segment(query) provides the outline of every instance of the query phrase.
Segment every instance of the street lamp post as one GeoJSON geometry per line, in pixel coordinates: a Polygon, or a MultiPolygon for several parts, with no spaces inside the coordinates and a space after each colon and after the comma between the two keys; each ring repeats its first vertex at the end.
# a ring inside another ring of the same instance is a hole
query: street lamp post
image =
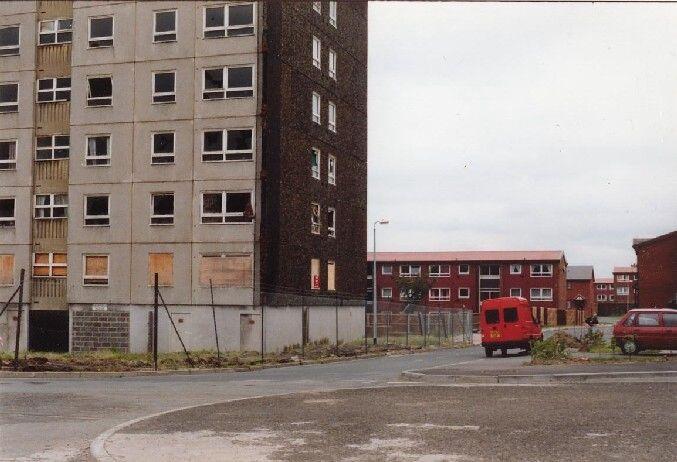
{"type": "Polygon", "coordinates": [[[376,227],[378,224],[385,225],[390,222],[387,220],[381,219],[374,222],[373,231],[373,297],[373,304],[372,308],[373,320],[373,344],[376,345],[377,343],[377,275],[377,270],[376,247],[376,227]]]}

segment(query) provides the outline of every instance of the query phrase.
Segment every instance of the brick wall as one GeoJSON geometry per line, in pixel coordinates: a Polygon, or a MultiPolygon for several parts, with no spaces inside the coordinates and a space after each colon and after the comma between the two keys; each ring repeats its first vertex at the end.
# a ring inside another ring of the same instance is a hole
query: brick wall
{"type": "Polygon", "coordinates": [[[638,306],[643,307],[665,307],[675,298],[677,291],[677,231],[668,234],[634,246],[637,257],[638,277],[638,306]]]}
{"type": "Polygon", "coordinates": [[[72,311],[72,351],[86,351],[108,349],[115,349],[125,351],[129,351],[129,333],[130,319],[129,312],[103,311],[72,311]]]}

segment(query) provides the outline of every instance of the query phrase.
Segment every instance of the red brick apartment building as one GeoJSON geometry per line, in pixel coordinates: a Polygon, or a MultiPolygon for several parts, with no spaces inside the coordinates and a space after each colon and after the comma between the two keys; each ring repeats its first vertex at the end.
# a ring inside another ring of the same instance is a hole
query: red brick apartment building
{"type": "Polygon", "coordinates": [[[597,313],[597,305],[596,292],[594,278],[594,270],[593,266],[568,266],[566,270],[567,278],[567,308],[584,310],[586,317],[597,313]]]}
{"type": "Polygon", "coordinates": [[[627,309],[637,307],[636,289],[637,273],[637,266],[630,266],[628,267],[614,267],[613,272],[615,295],[615,303],[627,309]]]}
{"type": "Polygon", "coordinates": [[[637,286],[638,306],[643,307],[661,306],[677,307],[677,230],[651,239],[635,239],[633,245],[637,258],[637,286]]]}
{"type": "MultiPolygon", "coordinates": [[[[432,280],[432,286],[427,296],[421,302],[435,309],[471,308],[478,313],[481,300],[506,296],[522,296],[531,301],[534,306],[557,308],[566,308],[566,261],[563,251],[459,251],[455,252],[380,252],[376,253],[378,300],[386,302],[403,302],[397,286],[397,277],[424,277],[432,280]]],[[[369,252],[369,285],[373,283],[372,277],[374,254],[369,252]]]]}
{"type": "Polygon", "coordinates": [[[602,305],[611,303],[615,303],[615,299],[614,278],[595,278],[595,289],[596,301],[598,305],[598,309],[602,305]]]}

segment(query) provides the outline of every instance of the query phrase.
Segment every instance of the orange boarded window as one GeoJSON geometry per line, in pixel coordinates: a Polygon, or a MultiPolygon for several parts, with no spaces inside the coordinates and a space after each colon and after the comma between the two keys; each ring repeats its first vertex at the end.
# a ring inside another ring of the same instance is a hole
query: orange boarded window
{"type": "Polygon", "coordinates": [[[335,279],[335,274],[336,266],[334,261],[328,261],[327,268],[327,290],[330,291],[334,291],[336,290],[335,279]]]}
{"type": "Polygon", "coordinates": [[[250,255],[203,255],[200,264],[199,277],[201,286],[206,287],[210,286],[210,278],[214,287],[252,287],[252,261],[250,255]]]}
{"type": "Polygon", "coordinates": [[[33,256],[33,277],[46,277],[65,278],[67,275],[67,256],[63,253],[35,253],[33,256]]]}
{"type": "Polygon", "coordinates": [[[109,261],[109,255],[84,255],[84,270],[83,281],[84,285],[107,285],[109,281],[108,267],[109,261]]]}
{"type": "Polygon", "coordinates": [[[14,255],[9,254],[0,255],[0,286],[10,286],[14,284],[14,255]]]}
{"type": "Polygon", "coordinates": [[[149,253],[149,286],[154,286],[154,274],[158,272],[158,286],[173,286],[173,253],[149,253]]]}

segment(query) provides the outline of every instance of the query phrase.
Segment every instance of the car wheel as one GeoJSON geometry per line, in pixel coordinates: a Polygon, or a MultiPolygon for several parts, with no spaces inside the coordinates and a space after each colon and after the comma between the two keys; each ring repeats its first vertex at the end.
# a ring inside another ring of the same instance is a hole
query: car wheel
{"type": "Polygon", "coordinates": [[[505,357],[507,356],[508,349],[506,348],[502,348],[501,351],[502,356],[505,357]]]}
{"type": "Polygon", "coordinates": [[[493,349],[491,348],[485,347],[485,356],[490,358],[491,357],[493,356],[493,349]]]}
{"type": "Polygon", "coordinates": [[[638,346],[634,340],[626,340],[622,342],[621,346],[621,350],[623,354],[630,355],[637,353],[639,349],[638,346]]]}
{"type": "Polygon", "coordinates": [[[531,345],[527,345],[529,346],[526,346],[525,350],[526,354],[531,354],[531,345]]]}

